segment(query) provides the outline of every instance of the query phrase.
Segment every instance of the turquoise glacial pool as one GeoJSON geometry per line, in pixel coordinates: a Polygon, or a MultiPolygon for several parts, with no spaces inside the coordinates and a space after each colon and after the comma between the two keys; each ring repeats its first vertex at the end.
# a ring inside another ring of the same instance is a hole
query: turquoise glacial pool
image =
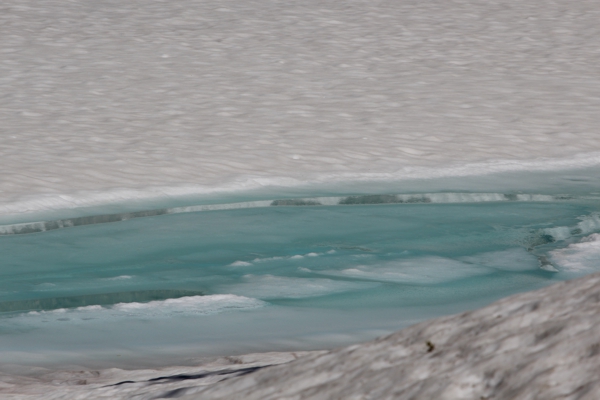
{"type": "Polygon", "coordinates": [[[600,231],[600,198],[592,194],[546,194],[484,192],[426,193],[279,199],[215,207],[161,209],[153,213],[136,214],[126,213],[100,218],[49,220],[45,224],[12,225],[1,228],[0,245],[0,356],[4,363],[36,364],[129,365],[194,362],[195,357],[265,351],[329,348],[370,339],[428,318],[475,308],[514,293],[531,290],[600,270],[600,258],[595,233],[600,231]]]}

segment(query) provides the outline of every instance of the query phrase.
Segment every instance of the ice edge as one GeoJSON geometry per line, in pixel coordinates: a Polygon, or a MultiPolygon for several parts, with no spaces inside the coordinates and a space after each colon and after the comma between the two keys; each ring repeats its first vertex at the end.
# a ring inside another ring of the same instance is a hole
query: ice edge
{"type": "Polygon", "coordinates": [[[46,221],[0,225],[0,235],[8,235],[29,234],[80,226],[125,221],[130,219],[163,215],[210,211],[256,208],[298,206],[333,206],[356,205],[405,204],[435,204],[497,202],[543,202],[572,200],[574,196],[558,195],[495,193],[425,193],[423,194],[399,194],[357,195],[351,196],[264,200],[256,201],[168,208],[141,211],[88,216],[46,221]]]}

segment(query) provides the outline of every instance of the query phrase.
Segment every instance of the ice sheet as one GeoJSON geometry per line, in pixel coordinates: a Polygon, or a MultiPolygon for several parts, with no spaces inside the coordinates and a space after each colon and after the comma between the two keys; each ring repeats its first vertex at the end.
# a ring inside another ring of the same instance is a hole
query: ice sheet
{"type": "Polygon", "coordinates": [[[0,17],[0,215],[101,204],[138,198],[182,195],[343,180],[384,180],[468,175],[501,171],[548,169],[597,165],[600,161],[599,118],[600,94],[600,16],[596,3],[567,1],[449,2],[408,1],[380,3],[364,2],[235,0],[149,2],[144,0],[114,1],[5,0],[0,17]]]}

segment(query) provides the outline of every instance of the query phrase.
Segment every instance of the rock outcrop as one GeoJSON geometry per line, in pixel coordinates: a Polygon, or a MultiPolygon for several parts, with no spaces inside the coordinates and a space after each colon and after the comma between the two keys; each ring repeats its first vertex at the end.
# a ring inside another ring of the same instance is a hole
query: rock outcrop
{"type": "Polygon", "coordinates": [[[600,399],[600,275],[596,274],[536,291],[512,296],[481,309],[422,323],[374,341],[335,350],[326,354],[310,356],[284,366],[269,368],[241,377],[221,382],[189,397],[207,399],[437,399],[600,399]]]}
{"type": "Polygon", "coordinates": [[[103,399],[145,399],[176,398],[226,379],[255,372],[259,369],[292,361],[304,356],[327,353],[324,351],[315,351],[311,352],[277,352],[250,354],[199,360],[196,366],[177,366],[131,370],[112,368],[100,370],[93,370],[82,368],[58,369],[54,370],[38,367],[29,367],[14,365],[0,364],[0,399],[22,400],[29,399],[41,399],[50,400],[59,399],[80,400],[103,399]]]}

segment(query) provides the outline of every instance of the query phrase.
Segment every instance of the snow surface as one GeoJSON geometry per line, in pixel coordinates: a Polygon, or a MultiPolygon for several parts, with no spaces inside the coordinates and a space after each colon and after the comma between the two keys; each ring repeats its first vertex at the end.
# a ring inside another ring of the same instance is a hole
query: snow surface
{"type": "Polygon", "coordinates": [[[499,3],[480,0],[444,1],[367,1],[183,0],[175,2],[151,0],[88,0],[66,1],[5,0],[0,9],[0,215],[92,205],[137,198],[180,195],[341,180],[397,179],[476,174],[505,170],[563,168],[600,164],[600,51],[600,10],[595,1],[507,1],[499,3]]]}

